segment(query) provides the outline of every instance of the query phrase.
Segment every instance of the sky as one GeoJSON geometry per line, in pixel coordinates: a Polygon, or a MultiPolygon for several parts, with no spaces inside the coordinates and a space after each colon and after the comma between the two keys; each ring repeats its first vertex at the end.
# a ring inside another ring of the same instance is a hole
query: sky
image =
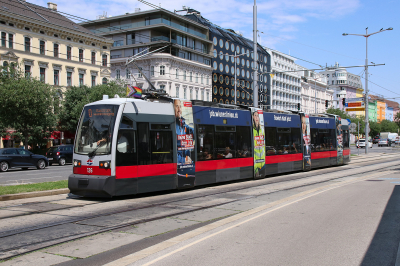
{"type": "MultiPolygon", "coordinates": [[[[368,62],[386,65],[369,67],[369,81],[368,88],[371,94],[380,95],[388,99],[400,102],[400,87],[397,82],[400,53],[400,49],[396,49],[396,44],[400,43],[400,20],[397,15],[400,10],[400,0],[383,0],[379,1],[365,0],[337,0],[333,1],[321,0],[273,0],[265,1],[257,0],[257,28],[259,32],[258,42],[262,45],[299,58],[296,63],[310,69],[319,68],[319,66],[331,66],[338,62],[340,66],[361,66],[365,64],[366,52],[366,38],[359,36],[342,36],[342,33],[365,34],[367,26],[369,34],[392,26],[393,31],[384,31],[368,38],[368,62]]],[[[253,40],[253,9],[254,1],[242,0],[160,0],[154,1],[148,0],[150,3],[172,11],[181,10],[183,5],[201,12],[202,16],[219,26],[239,31],[247,38],[253,40]]],[[[93,0],[72,0],[59,2],[52,0],[59,6],[57,10],[89,20],[93,20],[104,12],[109,16],[121,15],[127,12],[132,13],[139,7],[142,11],[152,9],[151,7],[135,0],[111,0],[107,1],[93,0]]],[[[362,76],[363,84],[365,90],[365,75],[363,67],[348,68],[348,72],[362,76]]],[[[29,2],[43,6],[47,6],[48,0],[27,0],[29,2]]]]}

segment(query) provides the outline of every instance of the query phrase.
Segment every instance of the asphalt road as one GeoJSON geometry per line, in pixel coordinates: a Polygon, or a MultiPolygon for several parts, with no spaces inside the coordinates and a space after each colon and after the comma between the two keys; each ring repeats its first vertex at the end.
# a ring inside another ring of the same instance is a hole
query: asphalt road
{"type": "MultiPolygon", "coordinates": [[[[69,175],[72,173],[72,165],[68,164],[64,166],[60,166],[55,164],[50,166],[43,170],[38,170],[35,168],[29,168],[28,170],[16,169],[12,169],[4,173],[0,172],[0,185],[12,185],[21,184],[36,183],[54,181],[63,180],[67,180],[69,175]]],[[[377,144],[373,144],[373,148],[369,149],[369,153],[393,153],[400,152],[400,148],[388,147],[380,147],[379,148],[377,144]]],[[[365,148],[358,149],[353,145],[351,148],[351,154],[356,155],[361,155],[361,156],[365,154],[365,148]]]]}

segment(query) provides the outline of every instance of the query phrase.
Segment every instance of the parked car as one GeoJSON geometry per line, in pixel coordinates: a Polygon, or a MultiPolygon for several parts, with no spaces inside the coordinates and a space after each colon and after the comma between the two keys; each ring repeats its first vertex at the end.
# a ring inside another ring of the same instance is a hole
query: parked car
{"type": "Polygon", "coordinates": [[[391,141],[388,139],[381,139],[378,143],[378,147],[385,146],[389,146],[387,147],[391,146],[391,141]]]}
{"type": "Polygon", "coordinates": [[[374,137],[373,142],[373,144],[377,144],[381,138],[380,138],[379,134],[378,136],[374,137]]]}
{"type": "Polygon", "coordinates": [[[57,145],[59,146],[54,146],[50,148],[49,149],[46,153],[46,157],[47,157],[49,161],[49,165],[51,165],[54,163],[58,163],[58,164],[63,166],[67,163],[72,163],[73,151],[73,145],[57,145]]]}
{"type": "Polygon", "coordinates": [[[30,167],[35,167],[38,169],[43,169],[49,165],[48,159],[44,156],[35,154],[29,151],[24,149],[14,148],[4,148],[0,150],[0,171],[5,172],[12,168],[18,168],[27,169],[30,167]]]}
{"type": "MultiPolygon", "coordinates": [[[[365,139],[359,139],[357,147],[360,148],[365,148],[366,144],[366,143],[365,139]]],[[[373,148],[371,147],[373,146],[371,141],[368,141],[369,148],[373,148]]]]}

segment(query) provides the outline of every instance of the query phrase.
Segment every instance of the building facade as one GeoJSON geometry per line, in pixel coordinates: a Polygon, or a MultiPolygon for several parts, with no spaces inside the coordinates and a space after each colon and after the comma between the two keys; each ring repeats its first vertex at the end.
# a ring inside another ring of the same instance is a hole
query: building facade
{"type": "Polygon", "coordinates": [[[370,100],[368,104],[368,113],[369,121],[376,122],[378,122],[377,116],[378,112],[377,105],[377,101],[372,101],[370,100]]]}
{"type": "Polygon", "coordinates": [[[81,24],[90,31],[101,36],[114,39],[111,49],[111,78],[122,80],[126,83],[136,86],[145,90],[154,89],[164,91],[173,97],[211,101],[211,53],[212,43],[209,39],[209,32],[207,27],[185,17],[163,9],[141,11],[113,17],[107,17],[81,24]],[[126,64],[127,60],[134,58],[134,63],[126,64]],[[143,75],[150,79],[150,85],[143,75]]]}
{"type": "MultiPolygon", "coordinates": [[[[362,89],[361,77],[357,75],[347,72],[346,68],[341,68],[337,62],[335,65],[327,68],[327,70],[322,71],[319,73],[327,78],[327,82],[330,89],[334,90],[333,99],[334,103],[334,107],[344,110],[344,107],[342,103],[343,98],[350,99],[345,102],[353,101],[352,99],[357,97],[357,93],[359,95],[362,89]]],[[[352,112],[353,116],[358,114],[356,112],[352,112]]]]}
{"type": "Polygon", "coordinates": [[[270,50],[271,58],[271,70],[274,74],[272,79],[271,90],[272,108],[279,110],[297,110],[297,104],[302,102],[301,95],[302,97],[301,73],[295,70],[298,70],[298,66],[295,62],[295,58],[275,50],[270,50]]]}
{"type": "Polygon", "coordinates": [[[327,84],[327,78],[320,74],[309,70],[298,65],[298,69],[303,69],[300,73],[302,75],[301,82],[301,111],[309,114],[312,113],[325,113],[328,108],[333,106],[333,90],[330,90],[327,84]],[[326,107],[326,101],[328,101],[328,107],[326,107]]]}
{"type": "Polygon", "coordinates": [[[55,86],[62,91],[69,86],[85,85],[90,86],[107,82],[110,75],[109,61],[110,57],[109,51],[112,41],[96,35],[58,13],[56,4],[48,3],[48,8],[43,7],[23,1],[12,1],[0,0],[2,7],[0,11],[0,30],[1,34],[0,61],[1,66],[14,65],[19,65],[26,74],[55,86]]]}
{"type": "Polygon", "coordinates": [[[267,109],[271,107],[270,88],[270,74],[271,56],[262,46],[258,45],[257,52],[257,63],[254,67],[253,41],[245,38],[241,34],[229,29],[224,29],[213,24],[201,16],[199,11],[192,10],[187,10],[187,17],[208,27],[210,33],[209,37],[213,44],[212,55],[212,94],[213,102],[228,104],[235,104],[235,72],[236,74],[236,103],[242,105],[253,106],[254,102],[253,97],[253,91],[254,87],[253,82],[253,69],[257,67],[258,73],[257,87],[258,89],[258,106],[267,109]],[[235,58],[235,52],[237,57],[235,58]]]}

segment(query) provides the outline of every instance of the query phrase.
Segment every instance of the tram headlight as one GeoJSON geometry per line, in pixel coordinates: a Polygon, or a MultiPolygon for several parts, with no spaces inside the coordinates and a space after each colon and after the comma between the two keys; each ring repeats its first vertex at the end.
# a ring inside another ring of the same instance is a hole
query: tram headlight
{"type": "Polygon", "coordinates": [[[81,167],[81,161],[79,160],[74,160],[73,164],[75,168],[76,167],[81,167]]]}
{"type": "Polygon", "coordinates": [[[109,161],[100,161],[99,164],[99,168],[109,169],[110,167],[111,162],[109,161]]]}

